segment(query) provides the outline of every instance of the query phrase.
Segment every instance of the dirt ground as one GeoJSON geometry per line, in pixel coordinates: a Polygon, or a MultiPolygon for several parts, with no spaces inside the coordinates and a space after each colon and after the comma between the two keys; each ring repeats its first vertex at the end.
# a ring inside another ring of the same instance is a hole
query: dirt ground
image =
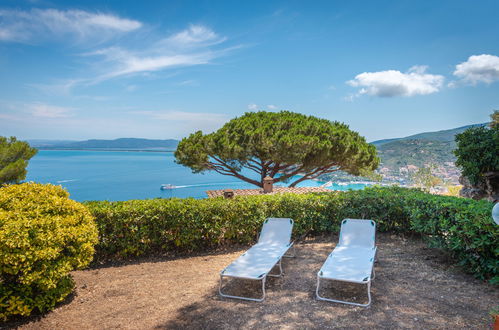
{"type": "MultiPolygon", "coordinates": [[[[40,317],[18,323],[4,324],[4,327],[18,327],[22,329],[109,329],[113,328],[146,329],[160,328],[175,329],[232,329],[273,328],[277,329],[348,328],[366,329],[373,328],[393,328],[490,329],[491,319],[487,313],[499,302],[499,290],[470,276],[455,268],[445,255],[437,250],[428,248],[418,239],[380,233],[377,239],[379,262],[375,265],[376,277],[372,285],[373,304],[367,308],[317,301],[315,297],[316,273],[337,241],[337,237],[309,239],[296,245],[296,258],[283,259],[284,277],[267,279],[267,299],[261,303],[221,298],[217,294],[220,271],[246,249],[239,248],[223,252],[166,260],[145,261],[73,272],[77,286],[76,293],[52,312],[40,317]]],[[[361,302],[367,299],[365,287],[335,282],[320,292],[329,296],[351,298],[361,302]]],[[[258,294],[259,284],[231,281],[226,288],[232,294],[258,294]]]]}

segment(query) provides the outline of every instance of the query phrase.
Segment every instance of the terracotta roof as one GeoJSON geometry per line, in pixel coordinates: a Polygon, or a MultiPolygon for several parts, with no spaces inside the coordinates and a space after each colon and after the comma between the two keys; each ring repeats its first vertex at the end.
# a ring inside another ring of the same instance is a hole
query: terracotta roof
{"type": "MultiPolygon", "coordinates": [[[[333,190],[327,188],[321,187],[274,187],[272,192],[267,194],[271,195],[273,194],[288,193],[292,193],[301,194],[315,192],[333,192],[333,190]]],[[[231,190],[234,192],[234,196],[251,195],[257,195],[264,194],[263,189],[237,189],[231,190]]],[[[223,197],[224,193],[224,190],[208,190],[206,192],[209,198],[223,197]]]]}

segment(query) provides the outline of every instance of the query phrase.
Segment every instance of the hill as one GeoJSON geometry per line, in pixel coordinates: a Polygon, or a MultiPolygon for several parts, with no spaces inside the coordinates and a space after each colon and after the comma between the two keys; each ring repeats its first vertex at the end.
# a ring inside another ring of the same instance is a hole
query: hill
{"type": "Polygon", "coordinates": [[[75,142],[77,141],[72,140],[57,140],[39,139],[30,139],[32,140],[27,140],[27,141],[32,147],[39,148],[51,147],[55,145],[62,145],[75,142]]]}
{"type": "Polygon", "coordinates": [[[434,140],[414,139],[403,139],[384,144],[378,147],[378,155],[380,156],[383,167],[387,167],[394,170],[404,166],[412,165],[419,167],[423,167],[428,164],[442,165],[448,162],[455,162],[455,157],[452,152],[455,147],[455,142],[434,140]]]}
{"type": "Polygon", "coordinates": [[[83,141],[61,141],[39,140],[34,140],[28,141],[33,146],[42,149],[112,149],[135,150],[175,150],[179,141],[173,139],[159,140],[135,138],[120,138],[113,140],[106,140],[94,139],[83,141]]]}
{"type": "Polygon", "coordinates": [[[401,138],[397,138],[378,140],[370,143],[374,145],[379,148],[379,147],[388,143],[404,140],[424,140],[433,141],[450,142],[454,143],[455,135],[461,133],[467,129],[472,127],[483,126],[487,125],[487,123],[480,124],[469,125],[451,129],[432,132],[428,132],[420,133],[413,135],[401,138]]]}
{"type": "MultiPolygon", "coordinates": [[[[456,167],[454,163],[456,159],[452,151],[456,148],[455,135],[460,133],[471,127],[488,125],[484,123],[464,126],[452,129],[421,133],[401,138],[384,139],[371,142],[377,149],[381,162],[377,172],[383,174],[383,181],[388,182],[396,182],[402,184],[406,184],[410,182],[411,174],[419,168],[431,165],[435,166],[433,173],[450,183],[457,184],[459,179],[460,171],[456,167]]],[[[345,182],[359,180],[359,178],[353,177],[345,173],[340,172],[322,177],[323,180],[341,181],[345,182]]]]}
{"type": "Polygon", "coordinates": [[[454,163],[456,159],[452,151],[456,148],[455,135],[461,133],[467,129],[472,127],[488,125],[485,123],[464,126],[452,129],[421,133],[398,139],[381,140],[372,142],[377,148],[381,160],[381,164],[379,170],[388,181],[395,181],[406,183],[409,179],[412,172],[422,167],[435,166],[434,174],[449,182],[457,183],[459,178],[460,172],[456,167],[454,163]]]}

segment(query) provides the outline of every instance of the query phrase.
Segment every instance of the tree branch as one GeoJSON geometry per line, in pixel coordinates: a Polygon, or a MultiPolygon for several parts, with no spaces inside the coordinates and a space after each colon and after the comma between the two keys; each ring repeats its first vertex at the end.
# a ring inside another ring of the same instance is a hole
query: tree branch
{"type": "Polygon", "coordinates": [[[261,183],[257,181],[242,175],[235,169],[225,162],[219,158],[215,156],[209,155],[219,163],[208,162],[207,164],[206,164],[209,168],[214,170],[219,173],[225,175],[233,176],[246,182],[250,183],[259,187],[263,187],[261,183]]]}
{"type": "Polygon", "coordinates": [[[340,170],[340,167],[334,168],[335,169],[330,168],[335,165],[333,164],[328,165],[330,166],[323,166],[316,169],[304,175],[289,185],[289,187],[294,187],[299,183],[306,180],[318,178],[321,175],[334,172],[340,170]]]}

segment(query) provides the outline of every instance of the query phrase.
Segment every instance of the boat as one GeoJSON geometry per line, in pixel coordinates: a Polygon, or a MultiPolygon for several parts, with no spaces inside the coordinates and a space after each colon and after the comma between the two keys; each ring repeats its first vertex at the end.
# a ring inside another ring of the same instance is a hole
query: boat
{"type": "Polygon", "coordinates": [[[176,188],[176,186],[171,184],[162,184],[160,188],[162,190],[167,190],[176,188]]]}

